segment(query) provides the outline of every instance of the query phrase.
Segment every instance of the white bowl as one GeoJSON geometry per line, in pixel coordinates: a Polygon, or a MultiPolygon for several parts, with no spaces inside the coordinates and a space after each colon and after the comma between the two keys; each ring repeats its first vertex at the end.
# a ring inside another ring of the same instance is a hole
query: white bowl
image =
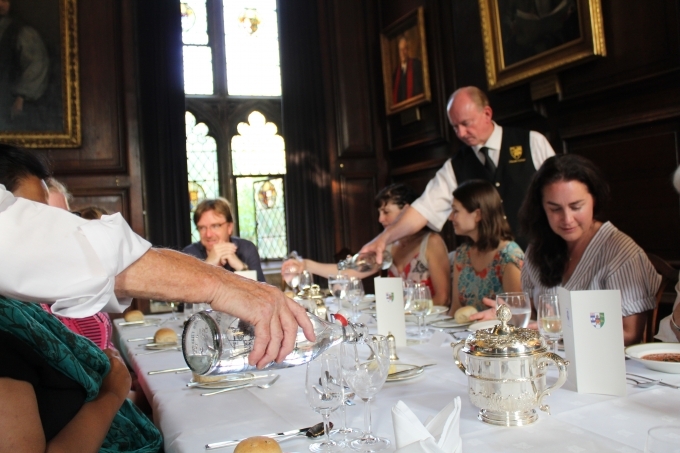
{"type": "Polygon", "coordinates": [[[499,320],[484,320],[486,321],[481,321],[475,322],[469,325],[467,329],[469,331],[476,331],[482,329],[491,328],[501,323],[500,322],[499,320]]]}
{"type": "Polygon", "coordinates": [[[630,358],[643,364],[650,369],[667,373],[680,374],[680,362],[666,362],[654,360],[646,360],[643,357],[649,354],[662,353],[671,353],[680,354],[680,343],[644,343],[646,344],[641,344],[630,346],[625,349],[625,354],[630,358]]]}

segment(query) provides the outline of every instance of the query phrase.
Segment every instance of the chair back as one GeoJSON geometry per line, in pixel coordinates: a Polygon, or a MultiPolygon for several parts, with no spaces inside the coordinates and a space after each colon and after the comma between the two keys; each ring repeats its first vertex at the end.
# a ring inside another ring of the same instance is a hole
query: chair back
{"type": "Polygon", "coordinates": [[[665,289],[670,285],[674,287],[678,280],[678,271],[662,258],[656,255],[647,253],[647,256],[657,272],[661,275],[662,279],[656,294],[656,307],[648,314],[644,337],[644,342],[653,342],[658,328],[658,309],[665,289]]]}

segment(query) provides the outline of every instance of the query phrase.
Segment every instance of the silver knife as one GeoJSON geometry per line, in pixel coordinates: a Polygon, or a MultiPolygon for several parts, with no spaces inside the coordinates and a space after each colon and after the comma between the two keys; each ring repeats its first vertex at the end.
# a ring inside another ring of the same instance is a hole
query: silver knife
{"type": "Polygon", "coordinates": [[[135,342],[148,340],[152,340],[155,338],[153,337],[145,337],[141,338],[133,338],[125,340],[128,342],[135,342]]]}
{"type": "MultiPolygon", "coordinates": [[[[272,433],[263,435],[263,437],[276,438],[306,434],[311,427],[293,430],[277,433],[272,433]]],[[[222,448],[230,446],[236,445],[247,438],[242,439],[206,444],[205,449],[210,450],[222,448]]]]}
{"type": "MultiPolygon", "coordinates": [[[[666,383],[660,380],[655,384],[677,389],[680,389],[680,386],[678,386],[666,383]]],[[[646,379],[650,381],[655,381],[655,379],[644,376],[638,375],[631,373],[625,373],[628,375],[639,378],[646,379]]]]}
{"type": "Polygon", "coordinates": [[[398,376],[404,374],[411,373],[417,370],[423,369],[427,367],[434,366],[437,364],[435,363],[430,363],[432,364],[427,364],[414,367],[416,368],[408,369],[391,373],[388,374],[388,377],[398,376]]]}

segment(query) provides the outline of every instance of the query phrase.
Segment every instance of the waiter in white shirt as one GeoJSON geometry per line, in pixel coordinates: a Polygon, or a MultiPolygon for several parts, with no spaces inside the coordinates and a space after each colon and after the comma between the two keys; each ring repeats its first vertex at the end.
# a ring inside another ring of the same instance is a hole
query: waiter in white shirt
{"type": "MultiPolygon", "coordinates": [[[[308,339],[314,339],[313,328],[303,308],[272,286],[242,278],[230,272],[175,251],[155,248],[132,231],[120,214],[105,216],[100,220],[85,220],[66,211],[15,196],[0,183],[0,294],[23,301],[50,303],[55,314],[76,318],[90,316],[100,311],[120,312],[132,297],[193,303],[208,302],[214,310],[229,313],[251,323],[255,329],[255,343],[249,362],[262,367],[274,360],[281,361],[294,348],[299,323],[308,339]]],[[[8,171],[14,175],[4,179],[14,182],[36,182],[36,191],[47,193],[42,173],[37,177],[30,170],[16,171],[17,167],[31,160],[27,152],[5,145],[0,145],[2,172],[8,171]]]]}
{"type": "MultiPolygon", "coordinates": [[[[515,236],[518,231],[517,215],[532,176],[547,158],[555,154],[547,139],[538,132],[512,128],[503,128],[492,120],[492,112],[486,93],[475,87],[462,87],[452,94],[447,105],[448,118],[457,136],[464,144],[452,159],[447,160],[427,186],[423,194],[410,206],[404,210],[398,220],[386,228],[375,238],[363,247],[362,252],[375,251],[379,260],[386,245],[422,229],[426,225],[436,231],[441,230],[452,210],[453,194],[459,183],[472,179],[484,179],[492,182],[500,193],[508,220],[515,236]]],[[[526,244],[520,244],[524,249],[526,244]]]]}

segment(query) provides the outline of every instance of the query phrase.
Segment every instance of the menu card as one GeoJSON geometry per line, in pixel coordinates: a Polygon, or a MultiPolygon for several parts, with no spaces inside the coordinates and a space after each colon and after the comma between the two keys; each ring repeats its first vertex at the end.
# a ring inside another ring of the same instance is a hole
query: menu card
{"type": "Polygon", "coordinates": [[[406,336],[404,306],[403,293],[403,284],[401,278],[375,278],[375,287],[377,322],[377,329],[379,334],[387,336],[390,332],[395,338],[396,347],[406,347],[406,336]]]}
{"type": "Polygon", "coordinates": [[[592,393],[622,396],[627,395],[623,331],[621,305],[621,295],[619,290],[569,291],[563,288],[558,288],[558,292],[566,357],[570,363],[567,369],[567,381],[563,387],[582,393],[592,393]]]}

